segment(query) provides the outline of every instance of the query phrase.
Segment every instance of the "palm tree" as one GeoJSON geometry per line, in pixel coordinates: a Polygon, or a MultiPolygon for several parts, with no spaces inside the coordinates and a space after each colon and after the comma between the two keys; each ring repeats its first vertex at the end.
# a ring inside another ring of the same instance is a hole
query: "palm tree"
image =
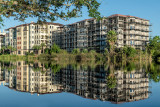
{"type": "Polygon", "coordinates": [[[117,40],[117,33],[114,31],[112,30],[107,33],[107,38],[106,42],[107,42],[109,46],[109,50],[112,55],[113,53],[115,44],[117,40]]]}
{"type": "Polygon", "coordinates": [[[43,53],[44,55],[44,47],[46,46],[45,43],[41,43],[41,45],[43,53]]]}
{"type": "MultiPolygon", "coordinates": [[[[115,55],[114,55],[115,52],[114,51],[115,44],[117,40],[117,33],[114,31],[112,30],[107,33],[107,38],[106,38],[106,41],[109,46],[109,49],[108,49],[110,54],[111,60],[113,58],[113,60],[115,61],[115,55]],[[114,58],[113,57],[114,57],[114,58]]],[[[108,59],[109,59],[109,56],[108,56],[108,59]]]]}

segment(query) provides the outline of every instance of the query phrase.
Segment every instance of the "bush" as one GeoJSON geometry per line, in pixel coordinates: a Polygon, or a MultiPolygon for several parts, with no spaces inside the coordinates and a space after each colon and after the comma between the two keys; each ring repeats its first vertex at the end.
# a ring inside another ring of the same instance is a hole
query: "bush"
{"type": "Polygon", "coordinates": [[[27,52],[26,51],[26,55],[34,55],[34,53],[32,51],[31,53],[27,52]]]}
{"type": "Polygon", "coordinates": [[[61,50],[60,47],[55,44],[53,44],[51,48],[51,53],[60,53],[61,50]]]}
{"type": "Polygon", "coordinates": [[[48,48],[47,47],[44,51],[45,54],[50,54],[50,49],[48,48]]]}
{"type": "Polygon", "coordinates": [[[73,49],[72,52],[72,54],[76,54],[80,53],[80,49],[73,49]]]}
{"type": "Polygon", "coordinates": [[[104,53],[105,55],[109,55],[109,53],[108,49],[105,49],[104,53]]]}
{"type": "Polygon", "coordinates": [[[83,53],[88,53],[88,50],[87,49],[83,49],[82,52],[83,53]]]}
{"type": "Polygon", "coordinates": [[[96,54],[96,51],[94,50],[92,50],[88,53],[95,54],[96,54]]]}
{"type": "Polygon", "coordinates": [[[69,53],[65,50],[61,50],[60,53],[66,54],[69,53]]]}

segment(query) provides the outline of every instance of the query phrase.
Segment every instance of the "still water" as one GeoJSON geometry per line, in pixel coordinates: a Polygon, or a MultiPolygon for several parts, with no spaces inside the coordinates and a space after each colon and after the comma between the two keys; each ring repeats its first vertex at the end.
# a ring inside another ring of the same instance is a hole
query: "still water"
{"type": "Polygon", "coordinates": [[[149,64],[130,63],[120,64],[96,64],[92,65],[82,64],[55,64],[50,62],[46,63],[34,62],[30,63],[22,61],[17,62],[1,62],[0,71],[0,107],[118,107],[144,107],[160,107],[160,65],[154,64],[155,63],[149,64]]]}

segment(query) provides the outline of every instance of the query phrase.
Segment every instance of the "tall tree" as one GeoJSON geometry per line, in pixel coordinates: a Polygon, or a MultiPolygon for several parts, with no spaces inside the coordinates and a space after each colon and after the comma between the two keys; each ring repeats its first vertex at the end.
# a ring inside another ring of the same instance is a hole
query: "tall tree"
{"type": "Polygon", "coordinates": [[[156,36],[152,38],[150,38],[149,45],[147,47],[148,51],[150,55],[150,60],[152,55],[153,57],[159,55],[160,55],[160,36],[156,36]]]}
{"type": "Polygon", "coordinates": [[[112,30],[108,32],[107,35],[106,41],[109,47],[110,48],[108,48],[111,56],[113,56],[114,52],[115,42],[116,44],[117,38],[117,33],[114,31],[112,30]]]}
{"type": "Polygon", "coordinates": [[[6,18],[13,17],[21,21],[23,21],[28,17],[37,17],[38,19],[38,21],[46,21],[47,19],[53,21],[57,20],[59,18],[65,20],[69,20],[69,19],[74,17],[78,17],[82,16],[82,8],[86,7],[88,10],[89,16],[94,18],[101,19],[100,14],[98,11],[100,4],[97,0],[0,0],[0,24],[2,24],[1,22],[3,21],[3,17],[8,17],[6,18]]]}

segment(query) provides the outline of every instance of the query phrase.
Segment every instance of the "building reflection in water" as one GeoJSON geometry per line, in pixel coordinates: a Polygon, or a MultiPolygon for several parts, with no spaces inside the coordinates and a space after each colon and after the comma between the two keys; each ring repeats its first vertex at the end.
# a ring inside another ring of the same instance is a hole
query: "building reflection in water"
{"type": "Polygon", "coordinates": [[[96,100],[106,101],[110,101],[117,104],[125,102],[129,102],[147,99],[149,96],[150,91],[149,90],[149,78],[144,68],[142,68],[138,70],[133,70],[129,72],[125,72],[122,70],[117,69],[113,72],[110,66],[98,65],[94,68],[88,67],[90,66],[85,67],[79,66],[73,66],[69,65],[63,68],[59,69],[58,73],[57,70],[57,65],[55,65],[56,70],[55,68],[54,70],[50,67],[46,68],[44,64],[39,63],[29,64],[23,61],[20,62],[10,63],[9,64],[1,63],[0,72],[0,79],[1,83],[0,84],[2,84],[14,90],[24,92],[28,92],[32,94],[34,93],[41,94],[58,93],[63,92],[67,92],[72,93],[85,98],[96,100]]]}

